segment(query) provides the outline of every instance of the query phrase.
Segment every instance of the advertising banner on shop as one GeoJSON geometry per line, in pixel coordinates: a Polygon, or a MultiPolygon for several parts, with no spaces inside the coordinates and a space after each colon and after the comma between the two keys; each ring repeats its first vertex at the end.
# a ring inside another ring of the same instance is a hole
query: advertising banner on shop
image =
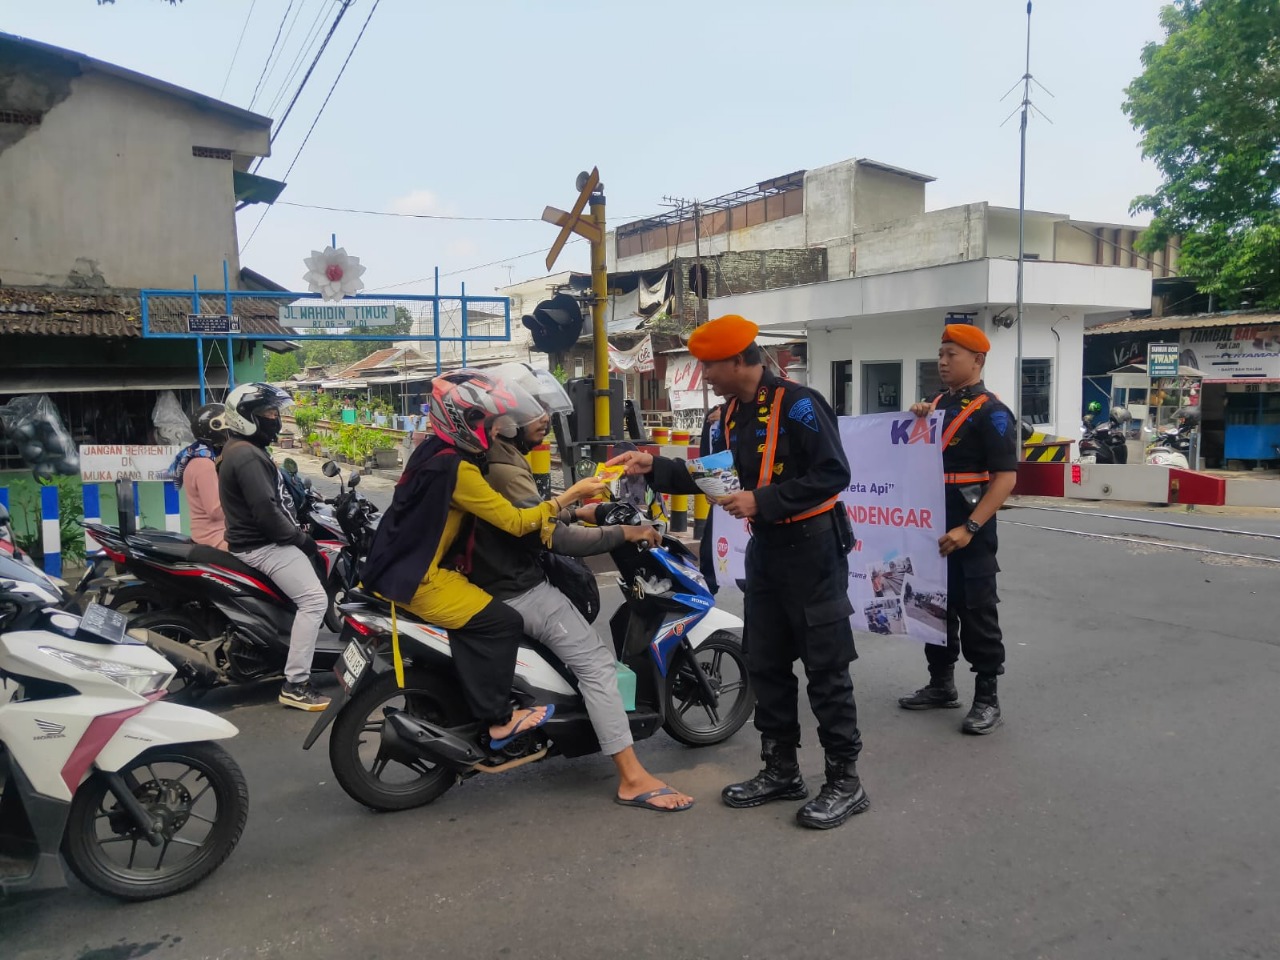
{"type": "Polygon", "coordinates": [[[1280,325],[1242,325],[1233,327],[1182,330],[1180,340],[1182,365],[1200,370],[1208,381],[1226,381],[1238,379],[1280,379],[1280,325]]]}
{"type": "MultiPolygon", "coordinates": [[[[906,637],[926,643],[946,644],[947,562],[938,553],[938,541],[946,532],[941,444],[941,413],[922,420],[904,412],[839,418],[841,440],[851,466],[851,482],[841,499],[850,517],[856,541],[849,558],[849,596],[854,608],[854,630],[906,637]]],[[[732,518],[717,506],[713,523],[713,552],[718,580],[725,586],[745,577],[745,554],[750,535],[748,523],[732,518]]]]}

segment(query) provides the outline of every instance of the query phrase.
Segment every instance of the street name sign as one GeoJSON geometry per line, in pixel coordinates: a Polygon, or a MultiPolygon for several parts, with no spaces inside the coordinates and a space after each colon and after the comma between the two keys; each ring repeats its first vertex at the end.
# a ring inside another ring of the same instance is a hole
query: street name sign
{"type": "Polygon", "coordinates": [[[217,334],[229,334],[242,332],[239,318],[228,315],[213,315],[187,314],[187,327],[189,333],[217,334]]]}
{"type": "Polygon", "coordinates": [[[284,326],[296,329],[328,329],[391,326],[396,323],[395,304],[331,304],[318,302],[314,304],[294,304],[279,307],[279,322],[284,326]]]}

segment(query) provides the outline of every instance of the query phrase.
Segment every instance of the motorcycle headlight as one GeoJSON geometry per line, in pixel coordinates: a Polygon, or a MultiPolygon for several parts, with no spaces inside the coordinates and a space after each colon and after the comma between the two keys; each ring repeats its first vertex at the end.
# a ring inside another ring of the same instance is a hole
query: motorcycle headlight
{"type": "Polygon", "coordinates": [[[172,674],[165,672],[159,672],[119,662],[90,657],[53,647],[42,646],[37,648],[43,653],[80,669],[102,675],[140,696],[147,696],[164,688],[172,674]]]}

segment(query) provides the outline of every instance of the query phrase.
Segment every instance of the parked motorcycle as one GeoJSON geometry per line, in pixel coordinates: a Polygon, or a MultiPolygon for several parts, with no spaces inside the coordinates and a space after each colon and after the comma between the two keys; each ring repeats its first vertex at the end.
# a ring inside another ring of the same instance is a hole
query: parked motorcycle
{"type": "MultiPolygon", "coordinates": [[[[356,490],[360,482],[360,473],[352,470],[336,498],[327,501],[310,487],[302,512],[304,527],[317,543],[338,544],[338,554],[329,570],[327,589],[332,601],[326,617],[326,627],[336,632],[341,629],[342,617],[338,608],[345,602],[347,593],[358,586],[358,571],[372,543],[381,515],[377,508],[356,490]]],[[[326,477],[341,479],[340,469],[334,461],[327,461],[321,469],[326,477]]]]}
{"type": "Polygon", "coordinates": [[[67,885],[60,858],[90,889],[126,900],[145,900],[174,894],[197,884],[228,858],[241,836],[248,813],[248,790],[240,767],[216,741],[236,736],[237,728],[214,714],[160,700],[174,672],[169,663],[126,629],[125,616],[94,603],[80,617],[54,608],[57,596],[37,583],[9,578],[0,568],[0,678],[18,683],[12,699],[0,705],[0,894],[55,889],[67,885]]]}
{"type": "MultiPolygon", "coordinates": [[[[89,525],[91,534],[122,560],[128,571],[165,600],[162,607],[130,616],[130,626],[149,631],[149,644],[176,667],[176,675],[169,688],[172,695],[195,696],[215,686],[250,682],[282,676],[296,607],[286,594],[262,573],[229,553],[205,545],[151,536],[149,532],[121,537],[117,530],[89,525]]],[[[342,649],[336,640],[321,635],[313,661],[318,669],[329,669],[342,649]]],[[[325,571],[331,570],[341,547],[335,543],[319,544],[325,571]]]]}
{"type": "Polygon", "coordinates": [[[1173,425],[1162,431],[1146,450],[1146,463],[1186,469],[1190,469],[1191,451],[1194,434],[1200,423],[1200,413],[1197,407],[1183,407],[1175,412],[1173,425]]]}
{"type": "MultiPolygon", "coordinates": [[[[527,732],[496,752],[490,748],[486,728],[471,715],[462,699],[447,633],[397,608],[395,615],[378,598],[356,591],[346,613],[343,654],[335,669],[341,685],[303,744],[308,750],[332,722],[328,756],[337,781],[352,798],[378,811],[402,810],[431,803],[456,783],[478,774],[497,774],[556,755],[574,757],[598,752],[599,745],[571,671],[543,646],[527,638],[517,656],[516,692],[525,703],[555,704],[555,713],[543,726],[527,732]],[[393,660],[394,632],[404,659],[404,687],[398,686],[393,660]]],[[[715,607],[695,557],[677,540],[664,536],[661,546],[644,551],[630,544],[612,552],[625,602],[610,620],[611,637],[619,660],[636,677],[635,709],[628,714],[634,739],[647,739],[661,727],[681,743],[693,746],[720,743],[734,734],[750,716],[754,702],[741,643],[742,620],[715,607]]],[[[640,523],[640,514],[629,504],[614,504],[607,513],[606,524],[640,523]]]]}
{"type": "Polygon", "coordinates": [[[1111,409],[1109,419],[1098,424],[1095,413],[1086,414],[1082,421],[1082,437],[1079,444],[1080,454],[1078,462],[1085,464],[1127,464],[1128,453],[1125,426],[1131,419],[1131,415],[1124,407],[1116,406],[1111,409]]]}

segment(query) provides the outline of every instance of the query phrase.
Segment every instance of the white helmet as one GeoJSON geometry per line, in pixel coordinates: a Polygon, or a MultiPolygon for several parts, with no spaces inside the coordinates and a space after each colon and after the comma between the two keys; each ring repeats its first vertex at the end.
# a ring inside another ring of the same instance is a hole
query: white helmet
{"type": "Polygon", "coordinates": [[[293,404],[291,397],[280,388],[262,382],[254,382],[235,387],[225,400],[225,409],[221,416],[214,417],[210,424],[213,430],[225,430],[241,436],[272,441],[279,432],[279,422],[275,419],[269,424],[265,424],[261,415],[267,408],[275,408],[284,414],[293,404]]]}
{"type": "Polygon", "coordinates": [[[487,372],[496,380],[517,385],[530,395],[534,397],[548,414],[567,413],[572,412],[572,404],[563,386],[549,370],[536,369],[527,364],[514,361],[497,366],[487,372]]]}

